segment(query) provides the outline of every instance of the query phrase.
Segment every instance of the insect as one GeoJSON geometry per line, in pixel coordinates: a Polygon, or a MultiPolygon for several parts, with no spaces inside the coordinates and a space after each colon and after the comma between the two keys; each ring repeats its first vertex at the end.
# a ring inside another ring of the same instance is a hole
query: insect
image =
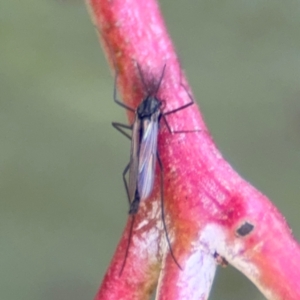
{"type": "Polygon", "coordinates": [[[125,258],[120,274],[121,275],[126,263],[132,233],[135,214],[138,212],[140,202],[147,198],[153,190],[156,162],[157,161],[160,168],[161,206],[161,210],[163,225],[166,235],[167,242],[169,246],[170,252],[176,264],[181,268],[174,255],[171,247],[164,216],[163,193],[163,168],[157,148],[159,124],[162,117],[170,133],[183,133],[183,131],[171,131],[170,127],[166,119],[167,115],[174,113],[187,107],[194,104],[193,98],[189,94],[191,101],[180,107],[167,112],[162,111],[163,102],[157,96],[161,84],[165,73],[166,65],[164,65],[161,75],[155,88],[149,91],[145,82],[140,66],[137,64],[139,74],[144,88],[147,93],[145,97],[141,102],[136,109],[125,104],[118,100],[116,96],[116,91],[117,75],[115,76],[114,91],[114,101],[119,105],[135,114],[135,118],[132,125],[127,125],[115,122],[112,123],[113,127],[131,140],[131,145],[130,160],[123,172],[123,179],[127,194],[130,207],[129,212],[132,217],[131,227],[129,233],[129,240],[126,251],[125,258]],[[131,129],[133,134],[129,135],[125,130],[131,129]],[[129,171],[129,179],[127,184],[126,176],[129,171]]]}

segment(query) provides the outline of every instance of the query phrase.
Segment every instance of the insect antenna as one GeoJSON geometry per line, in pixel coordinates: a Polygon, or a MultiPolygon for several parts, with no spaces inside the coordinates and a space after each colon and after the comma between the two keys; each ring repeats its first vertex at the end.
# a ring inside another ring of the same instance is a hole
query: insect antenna
{"type": "Polygon", "coordinates": [[[145,91],[147,91],[147,94],[150,95],[150,94],[156,96],[158,92],[162,81],[165,73],[166,65],[165,63],[162,72],[158,81],[154,88],[154,84],[150,85],[150,89],[149,87],[149,84],[146,84],[145,77],[144,79],[143,73],[139,64],[137,63],[138,72],[141,79],[142,84],[145,91]]]}
{"type": "Polygon", "coordinates": [[[157,94],[159,89],[164,76],[165,71],[166,67],[166,65],[165,63],[162,71],[162,73],[159,80],[155,91],[154,94],[155,96],[157,94]]]}
{"type": "Polygon", "coordinates": [[[141,67],[140,66],[138,62],[137,64],[138,72],[142,83],[143,85],[144,90],[147,91],[148,94],[148,88],[144,79],[144,77],[142,73],[141,67]]]}

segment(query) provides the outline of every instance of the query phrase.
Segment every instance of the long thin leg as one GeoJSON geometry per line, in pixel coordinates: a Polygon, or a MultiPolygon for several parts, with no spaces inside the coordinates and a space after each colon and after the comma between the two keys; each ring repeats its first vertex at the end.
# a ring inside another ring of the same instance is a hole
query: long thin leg
{"type": "Polygon", "coordinates": [[[171,244],[168,233],[167,226],[165,220],[164,201],[164,193],[163,184],[164,180],[163,173],[163,168],[161,160],[158,151],[157,154],[157,159],[160,169],[160,180],[161,198],[161,213],[163,225],[166,236],[166,238],[171,255],[176,265],[182,270],[182,269],[175,256],[172,249],[171,244]]]}
{"type": "Polygon", "coordinates": [[[126,191],[129,204],[130,207],[129,212],[130,215],[135,215],[138,211],[140,201],[140,197],[137,188],[135,194],[133,201],[132,199],[130,199],[128,184],[126,179],[126,175],[128,172],[130,167],[130,163],[128,163],[125,168],[122,174],[124,184],[126,191]]]}
{"type": "Polygon", "coordinates": [[[122,134],[127,137],[127,138],[131,140],[131,135],[130,135],[124,130],[122,129],[124,128],[130,130],[132,130],[132,125],[128,125],[116,122],[112,122],[112,126],[122,134]]]}
{"type": "Polygon", "coordinates": [[[189,92],[184,84],[182,84],[181,79],[182,74],[181,69],[181,63],[179,63],[180,65],[179,72],[180,70],[180,85],[183,87],[187,94],[190,99],[190,100],[191,101],[186,104],[178,108],[165,113],[163,114],[166,115],[171,114],[176,112],[182,109],[189,107],[189,106],[194,104],[194,100],[190,93],[189,92]]]}
{"type": "Polygon", "coordinates": [[[169,133],[174,134],[189,133],[196,132],[200,132],[203,130],[199,129],[187,130],[174,131],[171,129],[169,124],[164,114],[162,114],[162,117],[166,125],[169,132],[169,133]]]}
{"type": "Polygon", "coordinates": [[[125,253],[125,255],[120,271],[119,276],[120,278],[125,267],[127,259],[129,253],[129,249],[132,237],[133,232],[133,228],[135,217],[133,214],[132,217],[130,218],[132,218],[129,232],[128,241],[125,253]]]}
{"type": "MultiPolygon", "coordinates": [[[[135,217],[134,213],[131,218],[131,223],[129,231],[128,242],[126,247],[124,259],[119,273],[119,277],[121,277],[122,274],[125,267],[128,255],[133,232],[133,228],[135,217]]],[[[131,202],[129,194],[128,185],[127,181],[126,180],[126,175],[128,172],[130,165],[130,163],[128,163],[123,172],[123,180],[127,195],[129,204],[129,206],[131,206],[131,202]]]]}
{"type": "Polygon", "coordinates": [[[194,104],[195,103],[192,97],[185,86],[181,83],[180,84],[185,90],[187,94],[191,101],[183,105],[178,108],[172,110],[164,113],[163,115],[165,116],[171,114],[175,113],[176,112],[186,108],[194,104]]]}
{"type": "Polygon", "coordinates": [[[202,131],[201,129],[187,130],[176,131],[172,131],[166,118],[166,116],[177,112],[190,106],[194,104],[195,103],[192,97],[186,88],[181,82],[180,84],[185,90],[187,94],[191,101],[186,104],[183,105],[178,108],[172,110],[164,113],[161,115],[167,127],[168,131],[172,134],[188,133],[193,132],[198,132],[202,131]]]}
{"type": "Polygon", "coordinates": [[[116,72],[114,80],[114,89],[113,94],[114,102],[121,106],[122,107],[130,111],[135,112],[135,109],[129,106],[128,106],[121,101],[117,99],[117,81],[118,75],[117,66],[114,55],[113,55],[114,53],[112,48],[108,41],[105,39],[103,34],[99,31],[98,27],[94,24],[94,26],[99,35],[100,35],[108,48],[112,58],[113,62],[114,68],[116,72]]]}
{"type": "Polygon", "coordinates": [[[128,172],[130,165],[130,163],[128,163],[125,168],[122,174],[124,184],[126,191],[129,204],[130,207],[131,203],[131,202],[129,194],[128,184],[126,179],[126,175],[128,172]]]}
{"type": "Polygon", "coordinates": [[[135,109],[125,104],[119,100],[117,98],[117,80],[118,74],[116,70],[116,73],[114,81],[114,89],[113,94],[114,102],[121,106],[122,107],[130,111],[135,112],[135,109]]]}
{"type": "Polygon", "coordinates": [[[115,71],[116,71],[114,81],[114,87],[113,94],[114,102],[121,106],[122,107],[133,112],[135,112],[135,109],[129,106],[128,106],[121,101],[117,99],[117,83],[118,73],[117,66],[114,55],[113,55],[114,53],[112,48],[108,41],[105,39],[103,34],[101,33],[96,25],[94,25],[95,28],[98,33],[102,38],[108,48],[112,58],[115,71]]]}

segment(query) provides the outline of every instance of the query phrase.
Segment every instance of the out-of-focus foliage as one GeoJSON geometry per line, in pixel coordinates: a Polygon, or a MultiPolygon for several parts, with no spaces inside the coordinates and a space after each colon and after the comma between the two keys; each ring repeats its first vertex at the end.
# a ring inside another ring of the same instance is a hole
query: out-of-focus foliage
{"type": "MultiPolygon", "coordinates": [[[[126,220],[127,202],[121,179],[121,173],[129,158],[129,141],[113,130],[110,124],[112,120],[125,121],[125,112],[113,103],[112,96],[113,86],[112,79],[84,4],[78,1],[39,0],[23,1],[1,1],[0,8],[0,168],[0,299],[49,300],[73,300],[92,299],[112,256],[126,220]]],[[[236,1],[181,1],[163,0],[161,7],[197,100],[216,141],[225,156],[241,174],[272,199],[287,218],[296,237],[300,237],[299,209],[300,180],[300,4],[295,1],[236,1]]],[[[263,299],[255,287],[232,268],[220,270],[210,299],[263,299]]]]}

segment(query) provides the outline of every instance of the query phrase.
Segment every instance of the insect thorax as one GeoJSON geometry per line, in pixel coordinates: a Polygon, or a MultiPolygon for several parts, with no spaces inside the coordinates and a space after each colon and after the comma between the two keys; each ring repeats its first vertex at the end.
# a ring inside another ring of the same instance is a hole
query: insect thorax
{"type": "Polygon", "coordinates": [[[162,104],[160,100],[153,96],[147,96],[140,104],[137,109],[137,112],[138,118],[142,119],[145,118],[150,117],[159,110],[162,104]]]}

